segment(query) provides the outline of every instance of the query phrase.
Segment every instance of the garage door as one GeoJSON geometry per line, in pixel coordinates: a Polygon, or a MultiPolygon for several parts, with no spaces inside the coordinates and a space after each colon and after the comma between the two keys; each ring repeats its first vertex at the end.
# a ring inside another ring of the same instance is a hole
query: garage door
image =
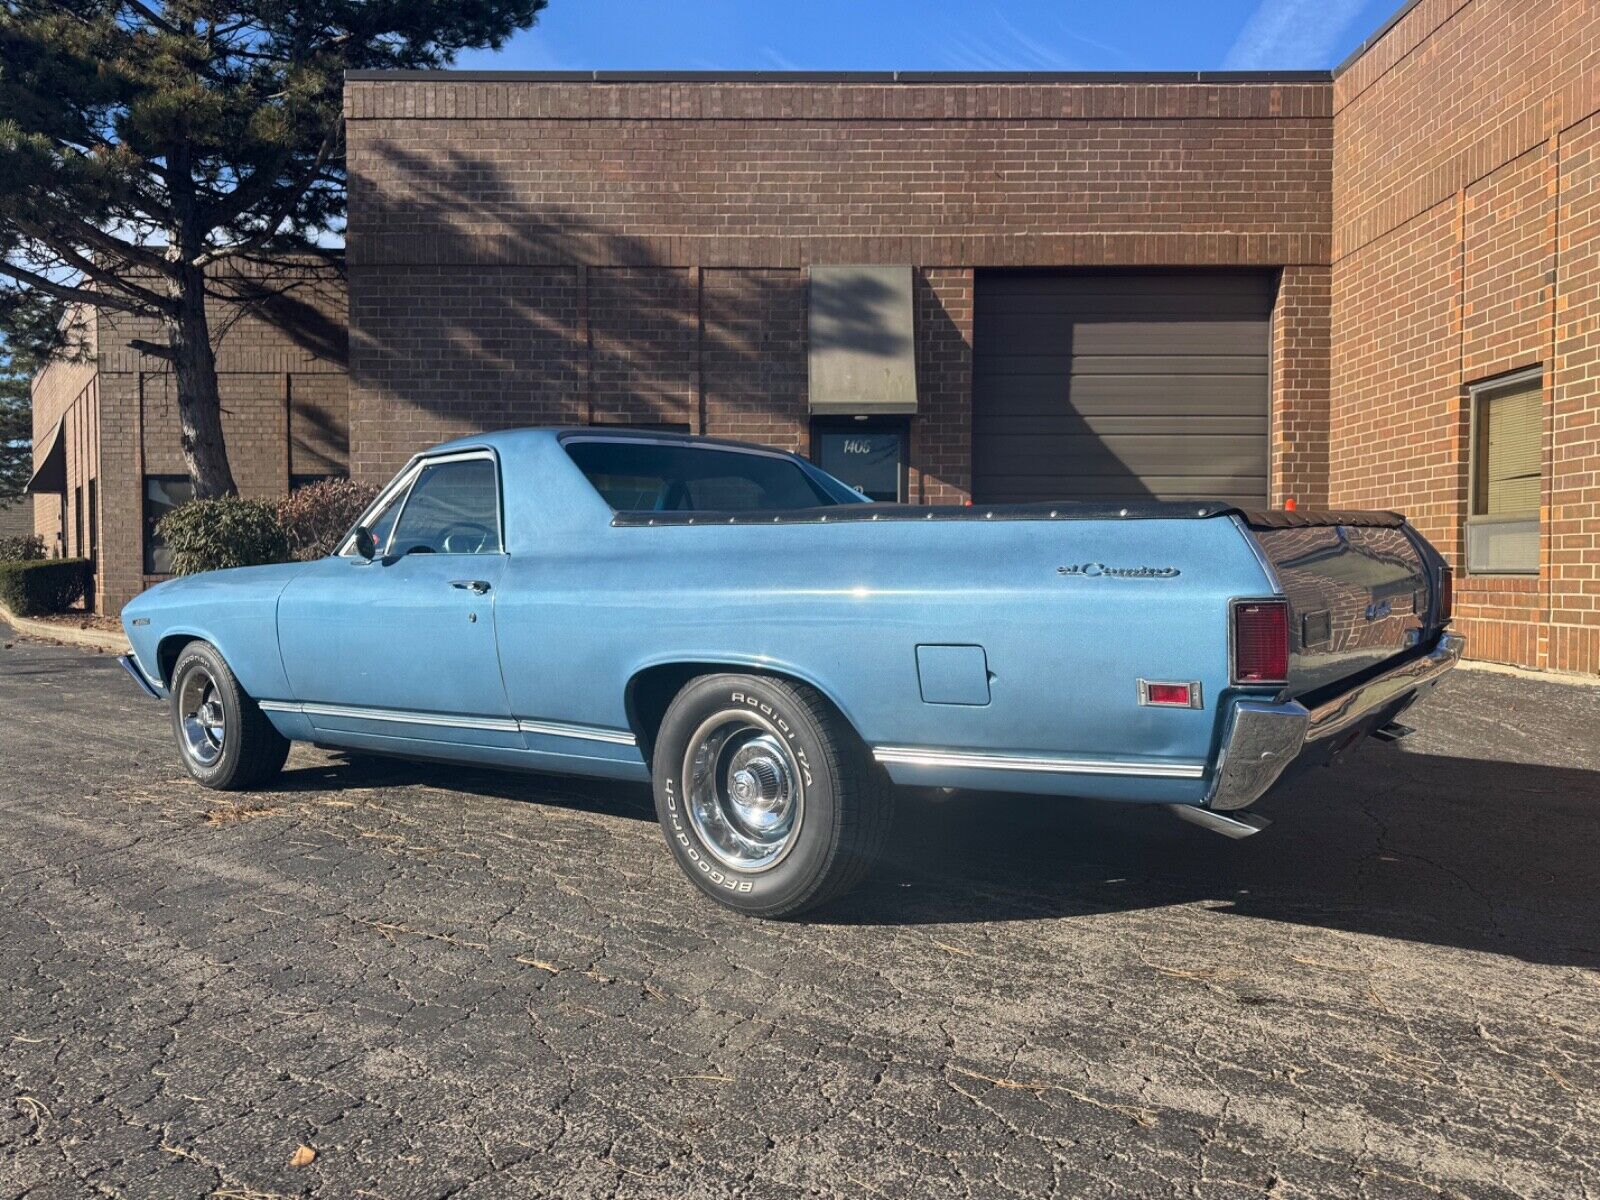
{"type": "Polygon", "coordinates": [[[1264,506],[1268,489],[1269,325],[1275,278],[1267,273],[1169,273],[979,272],[977,279],[974,343],[973,500],[994,503],[1081,499],[1218,499],[1264,506]]]}

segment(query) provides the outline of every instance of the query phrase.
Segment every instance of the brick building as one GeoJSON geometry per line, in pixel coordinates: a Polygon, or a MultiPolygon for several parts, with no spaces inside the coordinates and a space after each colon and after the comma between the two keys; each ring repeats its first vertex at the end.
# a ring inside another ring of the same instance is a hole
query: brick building
{"type": "MultiPolygon", "coordinates": [[[[52,554],[87,557],[94,561],[94,603],[100,611],[115,613],[127,600],[165,575],[162,551],[150,528],[167,507],[191,495],[180,447],[174,385],[169,365],[130,348],[130,340],[163,341],[154,323],[120,314],[82,313],[83,347],[71,358],[52,362],[34,378],[32,400],[35,467],[33,525],[52,554]]],[[[347,343],[344,280],[337,273],[298,268],[289,286],[277,277],[239,285],[247,304],[214,303],[211,313],[230,466],[242,494],[259,498],[283,495],[297,482],[348,473],[347,343]]]]}
{"type": "Polygon", "coordinates": [[[424,443],[480,428],[528,423],[642,422],[764,441],[807,453],[877,493],[919,502],[1097,496],[1229,496],[1270,503],[1403,508],[1458,566],[1458,612],[1477,656],[1541,667],[1600,672],[1600,115],[1600,10],[1586,0],[1422,0],[1404,9],[1334,73],[1150,76],[355,74],[348,81],[353,471],[376,480],[424,443]],[[829,346],[856,356],[852,370],[828,367],[829,346]]]}
{"type": "MultiPolygon", "coordinates": [[[[876,496],[926,503],[1063,497],[1226,496],[1253,503],[1403,508],[1458,567],[1458,614],[1476,656],[1540,667],[1600,672],[1600,114],[1600,11],[1585,0],[1417,0],[1333,72],[1151,75],[860,75],[352,74],[346,88],[349,175],[350,469],[375,482],[427,443],[484,428],[541,423],[640,423],[764,441],[808,454],[876,496]]],[[[117,501],[96,500],[95,466],[70,466],[63,511],[40,504],[40,527],[68,547],[105,542],[101,600],[113,607],[149,578],[136,547],[145,477],[178,471],[162,372],[125,349],[127,332],[99,330],[94,369],[59,363],[36,389],[38,434],[59,426],[68,462],[92,464],[99,445],[119,447],[117,501]]],[[[263,333],[264,345],[229,357],[229,436],[275,449],[233,458],[247,491],[280,491],[300,472],[296,406],[322,386],[342,406],[338,357],[263,333]]]]}

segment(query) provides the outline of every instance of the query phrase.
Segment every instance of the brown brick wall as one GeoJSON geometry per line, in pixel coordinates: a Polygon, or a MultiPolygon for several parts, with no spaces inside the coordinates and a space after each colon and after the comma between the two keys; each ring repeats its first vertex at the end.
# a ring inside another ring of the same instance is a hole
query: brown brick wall
{"type": "MultiPolygon", "coordinates": [[[[583,420],[677,421],[701,430],[807,451],[805,276],[810,263],[894,263],[914,265],[920,412],[913,426],[910,498],[957,503],[969,494],[973,269],[992,266],[1301,266],[1279,315],[1278,378],[1292,410],[1284,432],[1312,422],[1324,402],[1331,169],[1331,87],[1326,84],[812,84],[483,82],[459,77],[428,81],[352,81],[346,88],[350,172],[354,471],[380,479],[429,442],[477,428],[583,420]]],[[[1282,477],[1308,495],[1321,485],[1320,445],[1289,460],[1282,477]]]]}
{"type": "Polygon", "coordinates": [[[1331,383],[1329,490],[1335,505],[1402,507],[1458,567],[1457,611],[1474,656],[1541,667],[1600,672],[1600,371],[1596,367],[1595,117],[1600,15],[1586,0],[1422,0],[1335,83],[1331,383]],[[1535,363],[1544,367],[1547,399],[1544,540],[1539,577],[1473,577],[1460,570],[1467,500],[1469,384],[1535,363]]]}

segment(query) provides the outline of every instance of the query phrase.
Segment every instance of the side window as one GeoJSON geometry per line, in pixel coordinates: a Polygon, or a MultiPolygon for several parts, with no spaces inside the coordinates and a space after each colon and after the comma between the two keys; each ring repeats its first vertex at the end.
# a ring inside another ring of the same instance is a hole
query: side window
{"type": "Polygon", "coordinates": [[[498,553],[501,549],[498,493],[495,464],[486,457],[427,465],[412,486],[400,514],[388,552],[391,556],[420,552],[455,554],[498,553]]]}

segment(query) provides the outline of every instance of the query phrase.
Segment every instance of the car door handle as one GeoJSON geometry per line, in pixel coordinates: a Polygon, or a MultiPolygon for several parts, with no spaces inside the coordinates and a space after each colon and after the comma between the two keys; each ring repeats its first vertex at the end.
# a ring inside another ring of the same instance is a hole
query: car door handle
{"type": "Polygon", "coordinates": [[[450,583],[453,588],[467,590],[478,595],[483,595],[490,590],[489,582],[481,580],[455,580],[450,583]]]}

